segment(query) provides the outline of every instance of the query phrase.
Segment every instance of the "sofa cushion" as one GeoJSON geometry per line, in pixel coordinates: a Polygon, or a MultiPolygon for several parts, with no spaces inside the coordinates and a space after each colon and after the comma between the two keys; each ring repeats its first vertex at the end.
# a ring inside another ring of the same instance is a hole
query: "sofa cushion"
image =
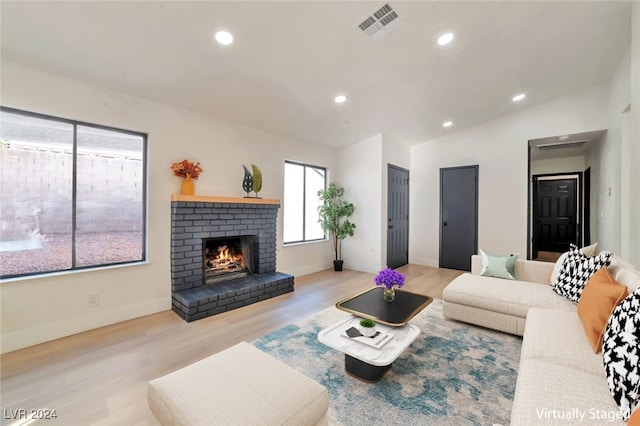
{"type": "Polygon", "coordinates": [[[556,261],[550,276],[549,281],[551,284],[555,283],[558,278],[566,260],[569,253],[570,252],[565,252],[561,254],[561,255],[556,261]]]}
{"type": "Polygon", "coordinates": [[[602,346],[602,339],[607,322],[616,306],[625,298],[629,295],[627,287],[616,282],[606,268],[600,268],[588,281],[578,302],[577,311],[587,337],[595,353],[599,353],[602,346]]]}
{"type": "MultiPolygon", "coordinates": [[[[539,283],[550,284],[548,280],[553,268],[553,263],[547,262],[518,259],[515,266],[515,276],[517,280],[539,283]]],[[[471,261],[471,273],[474,275],[480,275],[482,267],[482,256],[478,255],[473,255],[471,261]]]]}
{"type": "MultiPolygon", "coordinates": [[[[536,359],[521,359],[511,415],[511,424],[520,426],[525,425],[624,425],[618,410],[607,389],[605,377],[596,375],[555,363],[536,359]]],[[[586,342],[587,349],[591,352],[586,342]]]]}
{"type": "MultiPolygon", "coordinates": [[[[553,284],[555,282],[559,275],[565,260],[570,252],[568,251],[563,253],[562,253],[555,263],[553,270],[549,278],[549,283],[553,284]]],[[[580,250],[584,256],[589,257],[595,256],[597,253],[597,242],[582,248],[580,250]]]]}
{"type": "Polygon", "coordinates": [[[554,266],[554,270],[552,273],[554,280],[551,282],[554,287],[560,284],[562,279],[563,275],[568,275],[577,261],[588,257],[575,245],[570,243],[569,251],[562,254],[554,266]],[[558,263],[561,259],[561,265],[558,268],[558,263]]]}
{"type": "Polygon", "coordinates": [[[482,259],[482,269],[480,275],[506,279],[515,280],[515,265],[519,255],[503,255],[493,254],[480,249],[482,259]]]}
{"type": "Polygon", "coordinates": [[[554,293],[549,285],[522,281],[514,281],[490,277],[486,277],[465,273],[454,279],[443,291],[443,299],[446,301],[496,312],[525,317],[530,307],[549,308],[572,311],[575,315],[576,305],[564,298],[554,293]]]}
{"type": "Polygon", "coordinates": [[[640,290],[636,290],[617,306],[610,317],[605,330],[603,341],[603,360],[608,383],[613,398],[623,414],[625,421],[629,418],[631,413],[640,402],[640,319],[640,290]]]}
{"type": "Polygon", "coordinates": [[[593,257],[587,257],[573,245],[565,261],[562,270],[553,285],[553,289],[556,293],[566,297],[576,303],[577,303],[588,280],[591,276],[601,268],[608,265],[613,253],[605,252],[593,257]]]}
{"type": "Polygon", "coordinates": [[[622,269],[615,274],[615,280],[621,284],[626,285],[630,293],[639,289],[640,287],[640,270],[634,269],[622,269]]]}
{"type": "Polygon", "coordinates": [[[521,355],[522,359],[535,359],[572,368],[601,377],[604,383],[606,378],[602,363],[602,357],[594,353],[585,334],[580,320],[575,312],[547,309],[533,308],[528,311],[525,327],[521,355]]]}
{"type": "Polygon", "coordinates": [[[636,267],[615,255],[611,258],[611,262],[608,266],[609,271],[616,281],[627,286],[630,293],[634,291],[638,288],[640,288],[640,271],[636,267]]]}
{"type": "Polygon", "coordinates": [[[443,317],[468,323],[519,336],[523,336],[525,325],[525,317],[517,316],[485,309],[481,309],[473,306],[465,305],[444,300],[443,305],[443,317]]]}
{"type": "Polygon", "coordinates": [[[597,247],[598,243],[597,242],[592,244],[591,245],[582,247],[581,250],[587,257],[591,257],[596,255],[597,253],[597,247]]]}

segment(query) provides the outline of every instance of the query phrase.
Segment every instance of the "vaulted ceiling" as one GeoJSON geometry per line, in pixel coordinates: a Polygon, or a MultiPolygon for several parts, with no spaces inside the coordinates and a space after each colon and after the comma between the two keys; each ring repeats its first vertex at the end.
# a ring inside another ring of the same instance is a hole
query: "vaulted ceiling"
{"type": "Polygon", "coordinates": [[[358,1],[240,2],[187,1],[69,2],[1,1],[1,58],[76,79],[298,140],[341,147],[380,133],[389,141],[411,144],[422,142],[597,84],[608,82],[630,43],[630,2],[520,1],[463,2],[389,1],[398,18],[371,38],[357,27],[360,22],[386,3],[358,1]],[[218,29],[228,29],[235,37],[232,46],[221,46],[212,39],[218,29]],[[456,38],[446,46],[436,44],[438,36],[451,31],[456,38]],[[332,102],[338,93],[348,96],[343,105],[332,102]],[[515,103],[510,100],[516,93],[526,93],[525,100],[515,103]],[[441,123],[451,120],[453,125],[445,129],[441,123]]]}

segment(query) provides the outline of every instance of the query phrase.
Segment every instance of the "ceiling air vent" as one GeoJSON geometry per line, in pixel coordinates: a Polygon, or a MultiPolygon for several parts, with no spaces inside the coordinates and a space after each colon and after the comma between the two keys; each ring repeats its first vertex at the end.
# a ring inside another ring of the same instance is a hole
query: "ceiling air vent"
{"type": "Polygon", "coordinates": [[[577,148],[581,148],[586,143],[590,140],[582,140],[580,141],[562,142],[552,143],[537,145],[537,150],[542,151],[547,151],[565,149],[577,148]]]}
{"type": "Polygon", "coordinates": [[[359,29],[363,31],[368,36],[372,38],[376,35],[379,36],[384,33],[389,31],[399,22],[397,14],[388,3],[374,11],[357,25],[359,29]],[[380,31],[384,29],[385,31],[380,31]]]}

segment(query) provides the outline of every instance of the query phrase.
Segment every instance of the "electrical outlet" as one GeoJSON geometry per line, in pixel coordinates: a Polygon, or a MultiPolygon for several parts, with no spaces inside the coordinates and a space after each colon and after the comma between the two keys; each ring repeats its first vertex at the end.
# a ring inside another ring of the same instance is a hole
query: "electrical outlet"
{"type": "Polygon", "coordinates": [[[87,305],[87,307],[94,307],[99,305],[99,295],[98,293],[88,294],[87,305]]]}

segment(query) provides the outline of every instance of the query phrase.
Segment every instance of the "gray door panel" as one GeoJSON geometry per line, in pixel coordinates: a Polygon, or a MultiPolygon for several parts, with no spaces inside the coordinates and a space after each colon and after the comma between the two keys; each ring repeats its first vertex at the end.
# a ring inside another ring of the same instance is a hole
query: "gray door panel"
{"type": "Polygon", "coordinates": [[[466,166],[464,167],[444,168],[440,169],[440,257],[439,264],[441,268],[445,268],[471,271],[471,256],[477,253],[477,188],[478,166],[466,166]]]}
{"type": "Polygon", "coordinates": [[[387,242],[387,266],[393,269],[408,263],[409,194],[409,171],[390,165],[388,167],[388,198],[387,196],[388,207],[387,211],[388,217],[387,242]]]}

